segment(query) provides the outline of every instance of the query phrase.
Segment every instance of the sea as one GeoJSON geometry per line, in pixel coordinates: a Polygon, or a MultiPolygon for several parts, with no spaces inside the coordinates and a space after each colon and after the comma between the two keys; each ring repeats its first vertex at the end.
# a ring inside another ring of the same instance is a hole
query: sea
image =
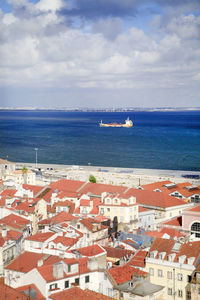
{"type": "Polygon", "coordinates": [[[83,165],[131,168],[163,169],[174,170],[181,170],[200,171],[200,111],[143,111],[121,112],[83,112],[77,111],[73,112],[59,111],[39,111],[35,110],[27,111],[20,111],[2,110],[0,113],[0,158],[6,159],[17,162],[27,162],[34,163],[36,159],[36,147],[38,163],[76,165],[83,165]],[[115,122],[124,122],[128,116],[133,122],[133,128],[106,128],[98,126],[101,119],[104,123],[115,122]]]}

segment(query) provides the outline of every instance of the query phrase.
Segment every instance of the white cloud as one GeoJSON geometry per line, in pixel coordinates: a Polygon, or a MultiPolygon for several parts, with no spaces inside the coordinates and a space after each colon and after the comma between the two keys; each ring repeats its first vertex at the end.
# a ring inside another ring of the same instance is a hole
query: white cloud
{"type": "Polygon", "coordinates": [[[55,11],[61,9],[63,6],[63,1],[61,0],[40,0],[36,5],[36,7],[42,11],[55,11]]]}
{"type": "Polygon", "coordinates": [[[8,14],[4,14],[0,23],[2,33],[0,48],[0,54],[1,58],[0,67],[1,76],[0,81],[1,86],[6,86],[48,88],[66,89],[78,87],[82,89],[98,88],[103,89],[156,89],[170,88],[175,89],[181,87],[195,89],[199,78],[200,58],[200,42],[198,38],[200,21],[200,17],[192,15],[178,17],[165,18],[165,26],[162,26],[163,22],[162,16],[155,16],[152,32],[147,34],[144,30],[132,25],[129,29],[123,30],[122,22],[119,18],[100,20],[93,24],[87,24],[81,28],[68,27],[62,15],[56,13],[63,5],[62,1],[52,1],[42,0],[34,5],[24,0],[8,0],[20,10],[20,5],[28,7],[30,13],[27,18],[25,13],[21,19],[21,11],[18,15],[18,10],[8,14]]]}

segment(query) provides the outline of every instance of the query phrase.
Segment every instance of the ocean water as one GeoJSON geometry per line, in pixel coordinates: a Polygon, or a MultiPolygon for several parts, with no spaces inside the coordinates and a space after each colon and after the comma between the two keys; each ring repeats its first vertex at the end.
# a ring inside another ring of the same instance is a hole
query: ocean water
{"type": "Polygon", "coordinates": [[[13,161],[24,162],[35,162],[35,152],[34,148],[38,148],[38,163],[47,163],[77,165],[112,166],[116,167],[135,168],[167,169],[200,171],[200,111],[162,112],[133,112],[129,113],[125,112],[74,112],[52,111],[0,111],[0,157],[13,161]],[[104,128],[98,126],[101,119],[104,122],[123,122],[128,117],[133,121],[134,125],[132,128],[104,128]]]}

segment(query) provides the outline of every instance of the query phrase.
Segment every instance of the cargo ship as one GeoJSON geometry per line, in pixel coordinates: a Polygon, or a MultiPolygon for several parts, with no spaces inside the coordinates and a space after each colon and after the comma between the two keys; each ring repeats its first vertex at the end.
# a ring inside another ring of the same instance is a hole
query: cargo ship
{"type": "Polygon", "coordinates": [[[133,126],[133,123],[128,117],[125,121],[125,123],[102,123],[102,119],[101,122],[99,124],[100,127],[122,127],[129,128],[133,126]]]}

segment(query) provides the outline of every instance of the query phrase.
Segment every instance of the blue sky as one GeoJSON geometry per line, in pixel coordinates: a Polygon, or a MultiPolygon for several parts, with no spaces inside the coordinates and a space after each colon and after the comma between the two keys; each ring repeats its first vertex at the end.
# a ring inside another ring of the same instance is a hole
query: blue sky
{"type": "Polygon", "coordinates": [[[200,106],[200,5],[199,0],[155,0],[151,1],[143,0],[66,0],[0,0],[0,25],[1,31],[0,56],[0,107],[24,107],[65,108],[90,107],[98,108],[109,107],[195,107],[200,106]]]}

